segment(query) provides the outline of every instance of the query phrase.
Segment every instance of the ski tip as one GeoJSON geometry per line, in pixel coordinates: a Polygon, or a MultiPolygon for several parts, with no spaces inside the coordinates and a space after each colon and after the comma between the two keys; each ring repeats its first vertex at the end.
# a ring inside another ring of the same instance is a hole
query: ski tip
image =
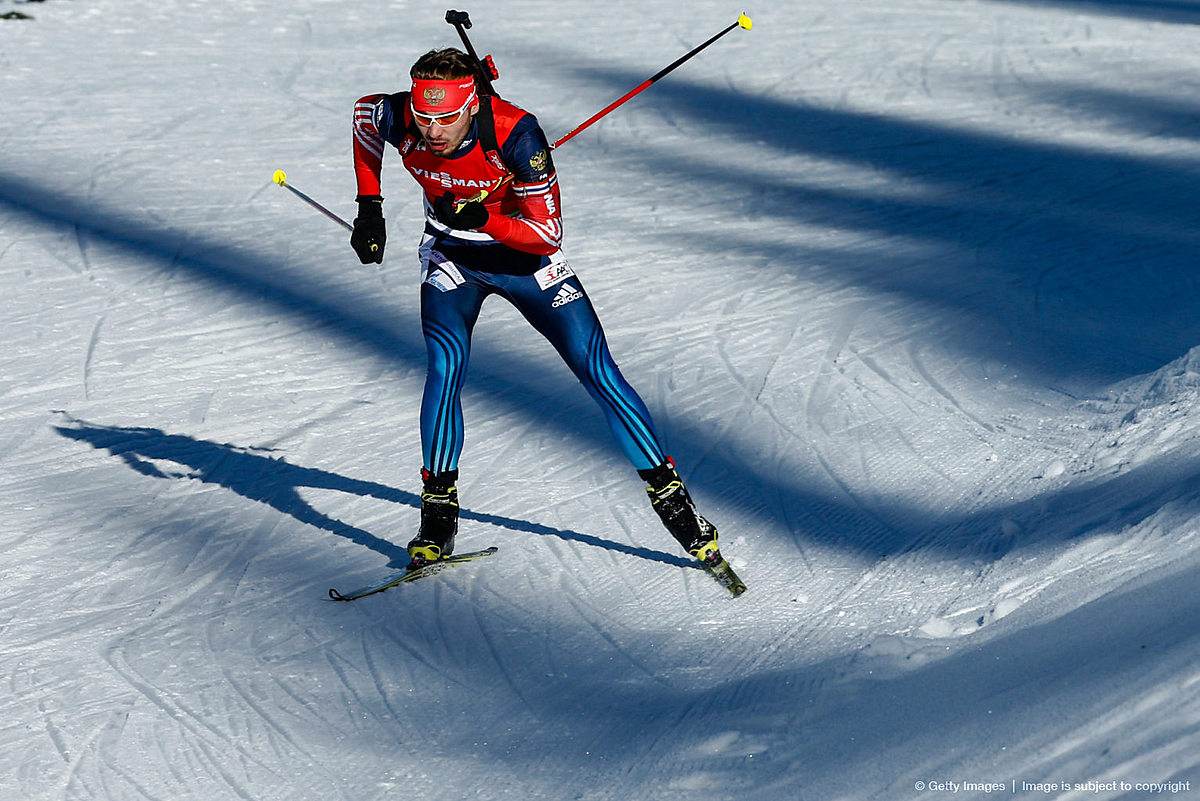
{"type": "Polygon", "coordinates": [[[331,588],[328,592],[329,598],[334,601],[345,601],[349,599],[344,596],[335,589],[331,588]]]}
{"type": "Polygon", "coordinates": [[[745,13],[741,13],[739,17],[737,23],[740,27],[746,30],[750,30],[752,27],[752,20],[745,13]]]}
{"type": "Polygon", "coordinates": [[[278,185],[282,186],[286,183],[287,177],[285,171],[281,170],[276,170],[273,174],[273,181],[278,185]]]}

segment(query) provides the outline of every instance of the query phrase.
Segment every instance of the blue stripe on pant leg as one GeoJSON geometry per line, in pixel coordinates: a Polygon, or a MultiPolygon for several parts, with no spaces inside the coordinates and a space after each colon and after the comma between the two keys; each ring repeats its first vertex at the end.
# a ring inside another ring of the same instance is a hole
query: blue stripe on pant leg
{"type": "Polygon", "coordinates": [[[421,425],[424,466],[434,474],[457,468],[459,455],[463,444],[463,422],[461,404],[461,390],[464,380],[467,358],[467,343],[454,335],[452,331],[427,318],[423,325],[428,355],[428,371],[421,405],[421,425]]]}
{"type": "Polygon", "coordinates": [[[601,328],[597,323],[589,340],[587,352],[587,376],[594,388],[593,396],[600,402],[615,436],[637,469],[648,469],[662,464],[665,459],[652,423],[650,414],[640,397],[624,378],[611,357],[601,328]]]}
{"type": "Polygon", "coordinates": [[[648,410],[640,397],[624,378],[609,353],[600,322],[577,275],[543,290],[532,276],[492,276],[505,296],[551,344],[599,406],[617,443],[630,462],[638,469],[648,469],[662,464],[665,459],[648,410]],[[558,291],[568,284],[579,291],[579,296],[557,307],[553,305],[558,291]]]}

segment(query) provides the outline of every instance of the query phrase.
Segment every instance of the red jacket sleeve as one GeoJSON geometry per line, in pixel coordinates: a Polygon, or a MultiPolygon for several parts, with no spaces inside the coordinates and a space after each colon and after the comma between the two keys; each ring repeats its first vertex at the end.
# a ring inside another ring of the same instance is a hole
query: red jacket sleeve
{"type": "Polygon", "coordinates": [[[549,255],[561,248],[563,232],[560,210],[559,190],[556,175],[552,173],[547,180],[534,184],[512,183],[506,188],[516,200],[516,215],[512,216],[504,214],[499,203],[494,206],[488,204],[490,215],[487,223],[478,230],[515,249],[540,255],[549,255]]]}
{"type": "Polygon", "coordinates": [[[386,96],[382,94],[364,96],[355,104],[353,122],[353,151],[358,195],[381,195],[380,177],[385,143],[377,122],[382,111],[381,106],[386,96]]]}

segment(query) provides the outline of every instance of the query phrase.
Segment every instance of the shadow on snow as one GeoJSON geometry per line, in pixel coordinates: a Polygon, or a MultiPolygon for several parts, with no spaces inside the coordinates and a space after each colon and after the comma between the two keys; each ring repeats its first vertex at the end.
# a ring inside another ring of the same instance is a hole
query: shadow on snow
{"type": "MultiPolygon", "coordinates": [[[[324,470],[295,466],[265,449],[242,447],[192,438],[151,428],[103,426],[69,418],[67,424],[53,427],[61,436],[91,445],[116,457],[138,473],[160,479],[192,479],[220,486],[242,496],[265,504],[302,522],[345,538],[385,556],[393,567],[407,564],[408,558],[405,548],[322,513],[300,495],[300,488],[326,489],[372,498],[420,509],[419,495],[374,482],[358,480],[324,470]],[[161,460],[188,468],[186,476],[164,471],[157,464],[161,460]]],[[[679,566],[691,566],[691,561],[682,557],[619,543],[587,534],[463,508],[461,518],[525,533],[548,536],[649,560],[679,566]]]]}
{"type": "Polygon", "coordinates": [[[987,0],[992,3],[1044,7],[1063,7],[1107,15],[1182,24],[1200,24],[1200,4],[1191,0],[987,0]]]}
{"type": "MultiPolygon", "coordinates": [[[[1018,734],[1030,749],[1049,718],[1061,729],[1089,725],[1108,710],[1100,701],[1109,684],[1124,680],[1135,684],[1164,664],[1193,657],[1200,605],[1194,571],[1185,571],[1093,602],[1062,618],[1025,628],[920,668],[903,664],[893,678],[874,678],[842,661],[746,672],[710,689],[679,690],[574,663],[570,675],[530,673],[531,691],[522,698],[538,725],[520,728],[520,736],[542,738],[549,754],[562,744],[550,738],[586,717],[609,725],[589,746],[606,760],[605,771],[677,762],[668,752],[694,754],[695,770],[726,774],[766,799],[874,776],[896,767],[894,745],[943,747],[950,732],[960,732],[961,748],[998,754],[1018,734]],[[727,731],[734,715],[740,737],[758,741],[753,766],[741,752],[718,758],[703,747],[715,734],[727,731]],[[1163,620],[1161,598],[1173,598],[1172,614],[1163,620]]],[[[988,518],[940,519],[930,510],[901,510],[907,528],[899,530],[845,502],[715,453],[708,456],[705,478],[732,482],[730,493],[775,498],[782,507],[802,510],[814,538],[863,549],[866,534],[876,547],[891,551],[919,545],[932,527],[960,531],[963,552],[985,550],[997,517],[1072,519],[1083,533],[1092,525],[1118,526],[1142,519],[1164,504],[1200,492],[1200,467],[1150,465],[1098,484],[988,513],[988,518]]],[[[215,484],[381,553],[392,561],[402,557],[403,549],[323,514],[299,496],[301,487],[332,489],[417,508],[416,494],[292,464],[261,451],[143,428],[110,427],[73,420],[54,428],[62,436],[107,452],[146,477],[175,478],[155,464],[161,459],[188,467],[193,478],[215,484]]],[[[753,178],[798,220],[815,214],[890,233],[915,232],[950,243],[970,233],[979,247],[1024,224],[1050,228],[1059,219],[1050,214],[1037,221],[998,209],[975,229],[976,201],[917,203],[788,188],[764,178],[753,178]]],[[[420,344],[364,311],[361,299],[319,300],[314,288],[266,281],[266,262],[253,260],[245,271],[229,265],[247,262],[246,255],[227,250],[205,259],[184,259],[181,265],[225,288],[261,295],[298,315],[338,321],[342,335],[402,360],[424,363],[420,344]]],[[[1138,234],[1135,225],[1108,237],[1104,227],[1121,211],[1097,199],[1077,198],[1083,217],[1068,219],[1078,240],[1100,239],[1086,250],[1090,260],[1115,245],[1118,253],[1150,252],[1181,300],[1174,312],[1195,302],[1195,287],[1169,268],[1167,256],[1183,258],[1179,272],[1195,263],[1194,208],[1162,206],[1146,194],[1136,196],[1144,211],[1166,212],[1163,229],[1138,234]],[[1086,214],[1103,211],[1102,220],[1088,223],[1086,214]]],[[[1019,167],[1022,158],[1004,159],[1009,148],[1077,179],[1090,172],[1087,157],[942,131],[944,179],[998,159],[1001,171],[1019,167]]],[[[1081,327],[1066,355],[1044,356],[1065,372],[1077,351],[1117,343],[1138,325],[1151,324],[1146,340],[1155,352],[1172,349],[1196,331],[1188,324],[1144,318],[1106,320],[1109,330],[1093,333],[1084,326],[1116,305],[1123,288],[1102,290],[1102,303],[1067,320],[1064,330],[1081,327]]],[[[31,189],[35,212],[49,219],[77,223],[138,253],[175,258],[154,244],[155,231],[138,231],[69,200],[11,182],[0,182],[0,202],[26,206],[20,191],[31,189]]],[[[799,150],[872,135],[880,124],[898,133],[909,124],[838,113],[835,126],[813,140],[778,138],[777,146],[799,150]]],[[[464,511],[464,517],[674,564],[677,558],[522,521],[464,511]]],[[[988,264],[1027,286],[1042,277],[1046,265],[1027,265],[1015,242],[991,252],[988,264]]],[[[1192,179],[1126,158],[1095,188],[1112,187],[1124,170],[1132,170],[1145,191],[1156,178],[1172,178],[1175,195],[1192,179]]],[[[751,107],[790,120],[796,130],[835,119],[833,114],[750,100],[751,107]]],[[[968,318],[983,312],[933,286],[904,286],[905,274],[890,284],[891,291],[931,295],[968,318]]],[[[483,682],[495,679],[494,648],[472,650],[483,682]]],[[[698,89],[675,92],[674,102],[703,116],[698,89]]],[[[883,158],[914,173],[932,165],[929,160],[906,161],[898,149],[883,158]]],[[[1039,191],[1052,192],[1053,180],[1020,187],[1027,213],[1039,191]]],[[[486,385],[503,403],[513,385],[498,379],[486,385]]],[[[460,745],[467,751],[481,736],[469,726],[460,745]]],[[[500,367],[521,375],[517,361],[498,356],[500,367]]],[[[988,193],[988,185],[964,178],[965,188],[988,193]]],[[[536,408],[545,398],[525,395],[521,403],[536,408]]],[[[886,264],[869,279],[888,283],[886,264]]],[[[512,717],[505,716],[502,730],[515,737],[512,717]]],[[[754,248],[756,243],[726,243],[727,249],[754,248]]],[[[894,772],[885,779],[900,788],[903,777],[894,772]]],[[[1013,543],[995,542],[994,553],[1004,553],[1013,543]]],[[[941,765],[948,757],[938,752],[929,761],[941,765]]],[[[801,254],[777,251],[781,260],[801,254]]],[[[733,180],[714,171],[713,181],[733,180]]]]}
{"type": "MultiPolygon", "coordinates": [[[[1200,284],[1191,273],[1200,251],[1200,215],[1192,198],[1198,165],[1183,160],[1153,159],[1015,139],[871,114],[819,108],[673,79],[655,90],[663,113],[688,118],[719,134],[740,137],[751,122],[764,150],[845,159],[942,188],[922,196],[872,196],[826,188],[802,187],[769,173],[737,174],[689,156],[646,149],[634,155],[650,169],[680,171],[713,187],[748,190],[774,218],[935,242],[970,256],[939,265],[894,264],[885,253],[865,262],[860,255],[764,244],[755,237],[719,237],[719,247],[735,256],[760,255],[808,274],[813,254],[820,253],[831,280],[891,292],[941,308],[951,345],[977,355],[989,354],[1092,386],[1159,365],[1200,341],[1200,284]],[[1014,350],[994,333],[1005,330],[1042,332],[1014,350]],[[952,286],[943,281],[946,269],[957,271],[952,286]]],[[[137,258],[165,262],[217,288],[270,304],[298,318],[330,324],[330,336],[417,369],[425,364],[418,326],[398,326],[388,304],[297,277],[263,256],[149,226],[21,179],[0,177],[0,204],[46,222],[71,225],[137,258]],[[189,256],[175,242],[186,238],[189,256]]],[[[896,509],[880,517],[850,499],[818,491],[721,450],[692,447],[705,453],[703,469],[689,476],[695,488],[713,484],[724,501],[786,530],[789,515],[806,522],[802,537],[866,551],[891,553],[926,544],[929,524],[952,525],[967,535],[962,551],[994,529],[994,520],[939,521],[932,510],[896,509]],[[770,510],[742,499],[772,499],[770,510]]],[[[492,406],[518,415],[561,404],[558,387],[530,374],[522,359],[495,343],[478,342],[468,392],[486,395],[492,406]]],[[[247,480],[262,464],[223,478],[248,497],[266,494],[293,515],[366,544],[393,559],[400,549],[303,506],[289,480],[322,480],[320,475],[249,453],[287,475],[276,489],[255,489],[247,480]]],[[[540,420],[596,447],[616,450],[600,424],[583,425],[570,416],[540,420]]],[[[629,85],[633,73],[582,67],[587,77],[615,87],[629,85]]],[[[1186,109],[1173,107],[1152,121],[1156,128],[1178,126],[1194,134],[1186,109]]],[[[705,437],[693,421],[659,412],[674,430],[705,437]]],[[[62,429],[67,437],[90,431],[110,445],[121,429],[62,429]]],[[[185,454],[191,446],[158,432],[158,445],[185,454]]],[[[481,521],[529,529],[530,524],[480,516],[481,521]]],[[[230,459],[247,451],[207,443],[230,459]]],[[[130,466],[149,469],[130,455],[130,466]]],[[[1132,125],[1126,106],[1121,124],[1132,125]]]]}
{"type": "MultiPolygon", "coordinates": [[[[761,220],[768,230],[803,225],[858,233],[880,243],[865,253],[819,244],[774,244],[771,239],[704,231],[665,235],[682,247],[705,252],[727,252],[757,274],[765,265],[831,284],[884,292],[935,310],[951,348],[979,357],[987,355],[1080,393],[1157,368],[1200,343],[1200,283],[1192,267],[1200,258],[1200,205],[1195,200],[1200,164],[1193,156],[1147,156],[929,121],[791,102],[698,83],[675,76],[655,86],[655,115],[713,136],[747,141],[761,153],[759,168],[729,167],[698,151],[676,148],[655,151],[652,143],[621,150],[619,162],[639,164],[641,172],[683,175],[704,188],[705,197],[726,197],[730,214],[761,220]],[[879,176],[888,191],[873,192],[803,181],[803,175],[770,169],[775,154],[848,162],[879,176]]],[[[1107,123],[1143,138],[1200,139],[1200,103],[1073,87],[1038,87],[1022,87],[1031,102],[1054,103],[1077,117],[1083,107],[1096,127],[1107,123]]],[[[565,64],[578,81],[616,87],[636,81],[637,73],[593,64],[565,64]]]]}

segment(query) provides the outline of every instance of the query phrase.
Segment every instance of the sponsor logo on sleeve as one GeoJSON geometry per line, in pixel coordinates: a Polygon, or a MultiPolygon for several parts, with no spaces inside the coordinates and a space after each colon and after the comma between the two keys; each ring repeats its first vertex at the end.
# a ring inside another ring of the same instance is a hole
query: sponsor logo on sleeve
{"type": "Polygon", "coordinates": [[[500,154],[494,151],[487,151],[486,156],[493,166],[502,171],[507,172],[508,170],[501,157],[500,154]]]}

